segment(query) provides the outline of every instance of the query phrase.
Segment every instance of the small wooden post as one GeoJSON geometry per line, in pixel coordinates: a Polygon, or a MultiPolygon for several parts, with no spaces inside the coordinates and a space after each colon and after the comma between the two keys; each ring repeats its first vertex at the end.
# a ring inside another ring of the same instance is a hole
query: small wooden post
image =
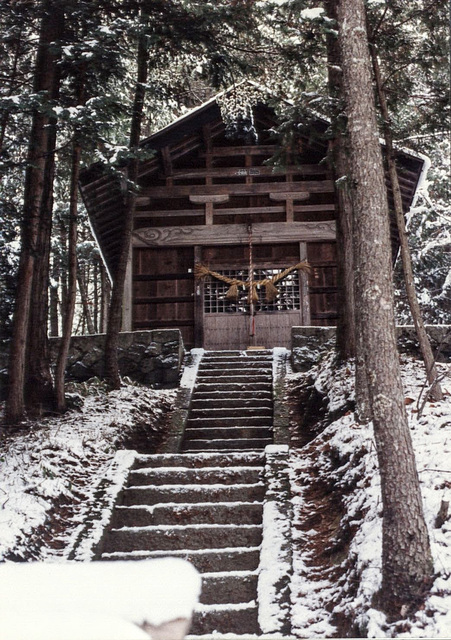
{"type": "MultiPolygon", "coordinates": [[[[310,301],[309,296],[308,275],[306,271],[302,270],[299,272],[301,315],[303,326],[308,326],[311,324],[310,301]]],[[[307,242],[299,242],[300,250],[300,261],[307,261],[307,242]]]]}
{"type": "Polygon", "coordinates": [[[122,314],[122,331],[132,331],[133,313],[133,268],[132,264],[133,252],[133,241],[130,245],[126,269],[122,314]]]}
{"type": "MultiPolygon", "coordinates": [[[[204,343],[204,286],[203,281],[194,279],[194,346],[197,348],[202,348],[204,343]]],[[[194,264],[202,261],[202,247],[197,244],[194,248],[194,264]]]]}

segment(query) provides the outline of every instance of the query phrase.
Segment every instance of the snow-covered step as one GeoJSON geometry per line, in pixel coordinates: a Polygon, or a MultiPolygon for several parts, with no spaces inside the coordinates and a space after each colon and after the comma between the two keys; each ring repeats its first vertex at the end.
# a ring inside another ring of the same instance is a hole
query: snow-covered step
{"type": "Polygon", "coordinates": [[[272,403],[270,402],[263,407],[260,400],[254,401],[248,401],[247,403],[235,401],[230,401],[226,402],[217,400],[215,404],[209,403],[205,406],[205,401],[203,406],[199,407],[196,401],[193,401],[190,414],[190,419],[228,417],[245,417],[250,416],[255,417],[259,416],[272,417],[272,403]]]}
{"type": "Polygon", "coordinates": [[[223,355],[218,355],[214,356],[206,352],[202,359],[202,364],[214,362],[220,363],[237,362],[243,363],[252,362],[270,363],[274,360],[271,352],[266,355],[229,355],[231,356],[223,355]]]}
{"type": "Polygon", "coordinates": [[[254,350],[252,351],[206,351],[204,354],[204,360],[216,359],[221,360],[238,359],[236,358],[245,359],[272,359],[273,355],[271,350],[254,350]]]}
{"type": "Polygon", "coordinates": [[[234,633],[242,635],[247,634],[258,634],[259,630],[258,619],[258,609],[255,601],[241,603],[235,603],[208,605],[201,605],[195,610],[192,623],[191,630],[193,634],[218,632],[223,633],[234,633]]]}
{"type": "Polygon", "coordinates": [[[253,600],[257,591],[258,571],[230,571],[224,572],[204,573],[202,576],[202,585],[201,604],[218,604],[248,602],[253,600]]]}
{"type": "Polygon", "coordinates": [[[270,439],[272,435],[271,425],[263,426],[258,425],[256,426],[243,425],[237,426],[216,426],[212,420],[206,426],[197,426],[194,421],[189,423],[189,427],[185,431],[185,442],[189,442],[198,439],[210,440],[217,439],[251,439],[266,438],[270,439]]]}
{"type": "Polygon", "coordinates": [[[225,369],[230,370],[238,369],[241,370],[250,370],[257,369],[265,371],[271,370],[272,366],[271,360],[266,361],[246,359],[246,361],[236,358],[238,359],[224,361],[212,360],[203,360],[199,367],[199,371],[210,370],[214,370],[221,371],[225,369]]]}
{"type": "Polygon", "coordinates": [[[216,412],[214,416],[209,416],[188,418],[186,425],[188,428],[197,427],[225,427],[248,426],[255,426],[260,427],[265,426],[272,427],[272,411],[270,414],[263,416],[256,416],[247,414],[244,416],[239,417],[235,416],[226,416],[220,417],[216,412]]]}
{"type": "Polygon", "coordinates": [[[115,528],[127,526],[144,526],[166,524],[208,524],[259,524],[262,520],[262,512],[263,508],[261,502],[227,502],[219,503],[215,502],[195,503],[168,503],[149,506],[116,506],[113,524],[115,528]]]}
{"type": "Polygon", "coordinates": [[[181,484],[236,484],[240,483],[245,484],[253,484],[261,481],[261,468],[252,465],[250,466],[243,466],[226,468],[222,467],[205,467],[190,469],[183,466],[143,468],[132,470],[129,476],[128,483],[130,487],[135,486],[181,484]]]}
{"type": "Polygon", "coordinates": [[[263,438],[255,439],[227,439],[205,440],[190,440],[184,443],[183,447],[185,451],[189,452],[210,450],[213,451],[225,451],[229,452],[244,451],[251,451],[262,450],[268,445],[272,443],[272,438],[263,438]]]}
{"type": "Polygon", "coordinates": [[[216,410],[229,411],[238,411],[254,409],[261,409],[272,410],[273,405],[271,396],[268,392],[265,397],[259,396],[255,397],[255,393],[251,391],[246,398],[241,395],[235,394],[224,397],[218,394],[216,396],[212,394],[208,395],[204,394],[201,396],[197,394],[191,404],[191,408],[196,411],[203,410],[212,411],[216,410]]]}
{"type": "Polygon", "coordinates": [[[211,452],[199,452],[192,455],[186,453],[176,454],[138,454],[135,459],[133,469],[164,467],[183,467],[187,468],[220,467],[222,468],[244,466],[256,466],[263,467],[265,460],[265,456],[263,452],[250,452],[223,454],[219,455],[211,452]]]}
{"type": "Polygon", "coordinates": [[[126,488],[123,493],[122,505],[141,505],[146,504],[150,505],[165,502],[185,503],[202,502],[219,502],[242,501],[250,502],[263,499],[264,493],[264,485],[261,481],[257,483],[228,485],[222,484],[207,484],[201,485],[197,484],[177,485],[152,485],[126,488]]]}
{"type": "Polygon", "coordinates": [[[260,381],[255,380],[255,377],[250,378],[247,376],[240,379],[236,381],[233,377],[229,380],[225,380],[224,376],[220,380],[214,377],[206,379],[198,379],[195,389],[195,394],[202,393],[210,393],[215,392],[221,394],[221,393],[240,392],[249,393],[261,391],[265,391],[268,393],[272,393],[272,381],[266,377],[261,379],[260,381]]]}
{"type": "Polygon", "coordinates": [[[257,367],[253,368],[249,367],[225,367],[215,368],[211,367],[207,368],[199,368],[197,376],[199,380],[204,378],[213,376],[221,379],[222,378],[227,376],[234,377],[238,377],[243,376],[247,377],[251,376],[257,378],[266,378],[272,374],[272,368],[267,368],[257,367]]]}
{"type": "Polygon", "coordinates": [[[126,552],[143,549],[150,550],[173,550],[212,549],[226,547],[258,546],[261,542],[262,530],[262,525],[219,525],[202,524],[198,525],[164,525],[141,527],[123,527],[119,529],[111,529],[105,552],[120,551],[126,552]]]}
{"type": "Polygon", "coordinates": [[[173,557],[181,557],[187,560],[195,566],[201,573],[212,572],[243,571],[254,571],[258,569],[260,557],[260,546],[254,547],[237,547],[213,549],[183,550],[172,550],[169,554],[167,550],[139,550],[128,552],[119,551],[113,552],[103,551],[101,558],[111,560],[136,560],[148,558],[173,557]]]}
{"type": "Polygon", "coordinates": [[[223,402],[223,406],[235,406],[237,402],[243,403],[243,406],[253,406],[254,402],[256,406],[272,406],[272,393],[270,389],[258,391],[254,390],[244,390],[241,388],[234,391],[222,390],[218,391],[214,385],[210,390],[200,391],[196,389],[195,397],[192,402],[192,407],[197,406],[210,406],[210,403],[223,402]]]}
{"type": "Polygon", "coordinates": [[[214,632],[212,633],[206,633],[201,635],[189,633],[186,635],[184,640],[299,640],[299,638],[291,635],[281,635],[272,633],[266,634],[236,634],[214,632]]]}

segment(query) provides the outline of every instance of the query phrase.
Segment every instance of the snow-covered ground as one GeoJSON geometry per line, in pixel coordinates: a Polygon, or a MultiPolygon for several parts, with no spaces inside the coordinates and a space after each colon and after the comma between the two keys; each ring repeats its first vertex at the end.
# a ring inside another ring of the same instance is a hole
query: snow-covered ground
{"type": "MultiPolygon", "coordinates": [[[[380,483],[372,425],[356,425],[353,413],[347,410],[349,400],[353,400],[353,376],[349,365],[332,374],[331,359],[318,371],[315,386],[322,393],[327,394],[330,412],[343,407],[343,416],[333,422],[303,448],[292,452],[292,485],[295,515],[293,531],[296,542],[294,546],[293,619],[296,635],[302,638],[340,637],[350,620],[354,620],[353,637],[368,637],[451,638],[451,522],[448,518],[439,528],[435,523],[442,501],[451,501],[451,381],[447,375],[449,367],[441,366],[445,396],[442,402],[424,402],[424,368],[420,362],[403,356],[402,365],[406,401],[435,566],[436,575],[431,594],[422,610],[417,613],[414,620],[404,620],[389,626],[383,615],[372,607],[372,598],[380,586],[382,539],[380,483]],[[309,529],[311,520],[315,524],[309,529]]],[[[290,375],[292,383],[302,378],[301,374],[290,375]]]]}
{"type": "MultiPolygon", "coordinates": [[[[120,449],[131,439],[159,441],[159,430],[164,430],[164,419],[175,397],[175,390],[155,390],[126,384],[120,390],[107,393],[101,383],[88,384],[73,385],[72,402],[81,405],[60,417],[46,418],[13,436],[2,435],[0,445],[1,474],[0,479],[0,560],[38,560],[67,559],[77,543],[77,560],[90,559],[89,540],[84,557],[79,537],[86,536],[85,525],[88,518],[98,530],[108,521],[114,500],[128,470],[131,454],[120,449]]],[[[87,534],[94,539],[97,531],[87,534]]]]}
{"type": "MultiPolygon", "coordinates": [[[[291,451],[291,468],[294,514],[294,572],[292,588],[294,634],[301,638],[339,637],[351,618],[355,620],[354,636],[440,638],[451,637],[451,520],[436,528],[435,521],[441,502],[451,499],[451,380],[444,378],[445,399],[439,403],[423,402],[422,387],[424,376],[422,364],[403,356],[402,363],[408,410],[437,575],[430,597],[415,619],[389,626],[379,612],[372,608],[371,600],[380,583],[381,543],[381,505],[375,448],[371,426],[360,426],[355,423],[353,413],[347,410],[302,448],[291,451]]],[[[126,384],[120,391],[107,393],[98,385],[91,385],[80,400],[80,406],[61,417],[47,418],[24,432],[10,437],[3,435],[0,444],[1,475],[0,480],[0,560],[42,560],[54,562],[90,559],[92,542],[108,520],[115,497],[127,473],[129,454],[121,449],[136,431],[134,425],[146,423],[149,437],[158,439],[158,430],[163,428],[165,415],[175,396],[175,391],[157,391],[126,384]],[[91,529],[86,529],[86,521],[92,521],[91,529]]],[[[328,395],[329,410],[338,410],[352,399],[352,370],[347,365],[333,375],[327,360],[315,374],[317,389],[328,395]]],[[[290,385],[297,386],[307,374],[289,374],[290,385]]]]}

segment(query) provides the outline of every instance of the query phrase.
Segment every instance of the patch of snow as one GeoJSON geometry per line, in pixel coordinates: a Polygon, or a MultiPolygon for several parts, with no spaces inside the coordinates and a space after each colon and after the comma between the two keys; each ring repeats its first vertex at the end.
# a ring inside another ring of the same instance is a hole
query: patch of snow
{"type": "MultiPolygon", "coordinates": [[[[347,412],[327,427],[307,446],[291,453],[292,484],[295,534],[293,592],[293,627],[297,636],[308,638],[337,636],[335,620],[343,615],[353,620],[365,637],[387,638],[392,637],[440,638],[449,637],[451,626],[451,526],[449,516],[439,529],[434,526],[441,500],[451,501],[451,388],[448,365],[439,365],[440,372],[445,375],[444,387],[445,395],[443,402],[426,402],[420,414],[422,388],[425,380],[423,363],[404,356],[402,360],[403,383],[408,401],[406,405],[419,473],[425,513],[437,575],[430,595],[414,619],[388,624],[383,614],[372,607],[372,598],[381,586],[382,544],[382,514],[379,472],[372,425],[358,425],[352,412],[347,412]],[[320,480],[338,491],[343,488],[342,506],[343,514],[338,531],[345,526],[354,530],[345,558],[340,566],[343,576],[339,581],[327,578],[327,570],[315,576],[314,545],[309,545],[319,533],[314,529],[306,532],[298,529],[308,513],[316,510],[318,504],[308,502],[308,488],[316,474],[320,480]]],[[[330,411],[345,408],[353,397],[353,370],[349,364],[334,372],[331,361],[326,360],[317,370],[315,387],[327,396],[330,411]]]]}
{"type": "Polygon", "coordinates": [[[315,8],[305,9],[300,12],[301,18],[304,19],[314,19],[319,17],[322,16],[325,11],[323,7],[317,7],[315,8]]]}
{"type": "Polygon", "coordinates": [[[190,351],[191,357],[191,363],[184,366],[180,383],[180,387],[185,388],[192,389],[196,380],[198,370],[200,362],[205,352],[204,349],[197,348],[190,351]]]}
{"type": "Polygon", "coordinates": [[[136,626],[147,624],[154,626],[179,618],[189,619],[200,595],[201,579],[196,569],[184,560],[172,558],[134,562],[60,563],[6,563],[0,566],[0,637],[10,640],[77,640],[83,638],[94,640],[131,640],[150,637],[136,626]]]}
{"type": "Polygon", "coordinates": [[[43,419],[39,424],[31,423],[28,430],[10,437],[4,431],[0,447],[0,457],[2,461],[2,474],[0,478],[0,560],[66,558],[81,533],[94,506],[98,511],[90,533],[83,541],[79,559],[88,559],[90,547],[109,518],[118,488],[123,484],[131,459],[135,454],[130,452],[118,453],[117,448],[122,436],[131,430],[136,422],[145,419],[150,426],[163,415],[162,406],[169,406],[176,393],[172,390],[157,390],[125,384],[120,390],[107,393],[95,385],[78,385],[81,406],[59,417],[43,419]]]}

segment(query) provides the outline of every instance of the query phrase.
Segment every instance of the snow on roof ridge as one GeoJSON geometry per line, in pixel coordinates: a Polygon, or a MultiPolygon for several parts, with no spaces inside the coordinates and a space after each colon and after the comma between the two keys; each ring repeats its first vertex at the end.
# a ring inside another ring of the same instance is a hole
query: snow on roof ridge
{"type": "Polygon", "coordinates": [[[272,93],[268,88],[253,81],[248,79],[244,79],[239,82],[232,85],[218,92],[206,101],[182,114],[170,123],[149,136],[140,143],[142,145],[149,143],[155,136],[162,134],[174,127],[186,118],[192,116],[211,105],[228,93],[235,90],[244,84],[249,84],[260,90],[272,95],[272,93]]]}

